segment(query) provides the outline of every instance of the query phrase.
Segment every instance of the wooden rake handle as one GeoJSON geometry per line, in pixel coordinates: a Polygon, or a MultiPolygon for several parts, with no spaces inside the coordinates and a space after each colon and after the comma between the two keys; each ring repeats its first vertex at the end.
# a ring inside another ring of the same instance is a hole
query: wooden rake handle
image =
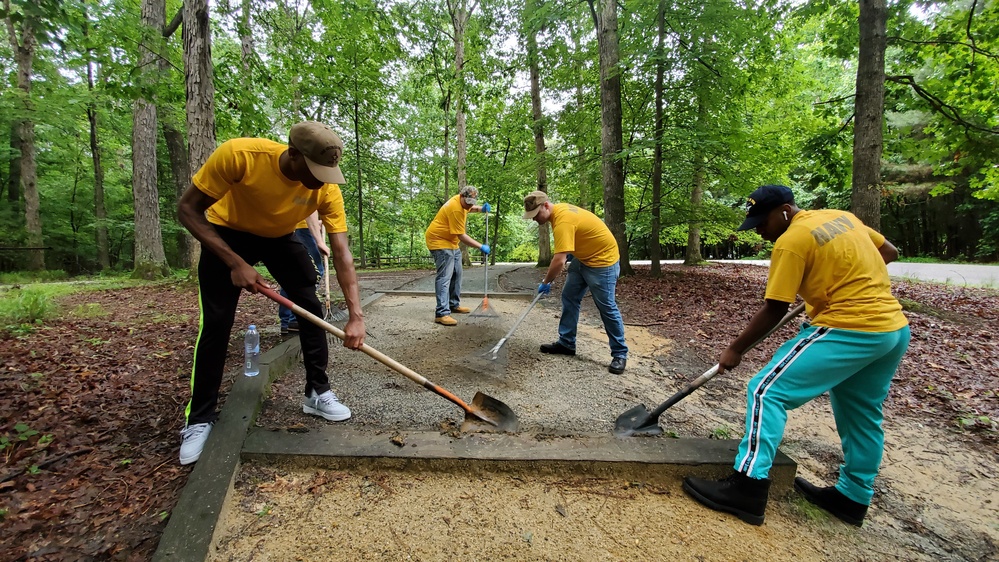
{"type": "MultiPolygon", "coordinates": [[[[459,406],[466,412],[475,415],[471,407],[459,398],[447,390],[436,385],[423,376],[381,352],[366,344],[362,344],[359,350],[391,369],[405,376],[411,380],[449,400],[459,406]]],[[[341,330],[292,302],[265,285],[257,283],[256,288],[260,293],[291,310],[296,314],[306,319],[342,340],[346,340],[346,334],[341,330]]]]}

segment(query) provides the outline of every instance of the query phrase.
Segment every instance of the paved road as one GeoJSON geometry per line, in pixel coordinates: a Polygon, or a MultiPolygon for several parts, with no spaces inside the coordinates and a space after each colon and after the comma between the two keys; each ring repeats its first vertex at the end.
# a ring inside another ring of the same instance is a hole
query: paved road
{"type": "MultiPolygon", "coordinates": [[[[962,286],[978,286],[994,288],[999,288],[999,266],[989,265],[912,263],[900,262],[893,262],[888,265],[889,274],[895,277],[952,284],[962,286]]],[[[769,260],[711,260],[723,263],[737,263],[761,266],[769,266],[769,260]]],[[[632,265],[649,265],[651,261],[645,260],[631,260],[632,265]]],[[[682,263],[682,260],[665,260],[660,263],[669,263],[673,264],[682,263]]]]}
{"type": "MultiPolygon", "coordinates": [[[[951,284],[959,286],[976,286],[994,288],[999,288],[999,266],[989,265],[913,263],[894,262],[888,265],[889,274],[894,277],[951,284]]],[[[465,268],[462,285],[463,293],[481,294],[484,286],[483,266],[477,264],[471,268],[465,268]]],[[[499,277],[520,267],[533,267],[532,263],[499,263],[489,267],[489,293],[500,292],[499,277]]],[[[433,292],[434,288],[434,277],[432,272],[428,271],[428,275],[420,279],[405,284],[398,289],[433,292]]],[[[734,263],[752,266],[769,267],[769,260],[711,260],[721,263],[734,263]]],[[[632,265],[650,265],[649,260],[631,260],[632,265]]],[[[662,264],[680,264],[683,260],[663,260],[662,264]]],[[[539,283],[544,271],[537,268],[537,275],[539,283]]]]}

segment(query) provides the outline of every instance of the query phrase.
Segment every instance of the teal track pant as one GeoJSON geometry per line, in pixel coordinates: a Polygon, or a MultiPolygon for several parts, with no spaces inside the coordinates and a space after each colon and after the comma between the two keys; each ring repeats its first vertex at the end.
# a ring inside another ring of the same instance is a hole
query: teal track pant
{"type": "Polygon", "coordinates": [[[788,412],[829,391],[835,421],[841,440],[844,458],[836,488],[853,501],[869,506],[873,493],[873,484],[882,460],[884,441],[882,405],[887,395],[891,381],[908,346],[910,335],[908,326],[893,332],[875,333],[803,325],[799,334],[781,346],[768,364],[750,380],[747,391],[746,432],[741,442],[734,466],[735,470],[754,478],[766,478],[785,429],[788,412]]]}

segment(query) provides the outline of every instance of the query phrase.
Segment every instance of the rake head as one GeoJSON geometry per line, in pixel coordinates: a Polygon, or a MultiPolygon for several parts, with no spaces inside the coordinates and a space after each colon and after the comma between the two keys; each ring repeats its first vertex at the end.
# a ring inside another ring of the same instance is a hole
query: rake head
{"type": "Polygon", "coordinates": [[[500,314],[496,310],[489,302],[487,295],[479,305],[469,316],[472,318],[499,318],[500,314]]]}

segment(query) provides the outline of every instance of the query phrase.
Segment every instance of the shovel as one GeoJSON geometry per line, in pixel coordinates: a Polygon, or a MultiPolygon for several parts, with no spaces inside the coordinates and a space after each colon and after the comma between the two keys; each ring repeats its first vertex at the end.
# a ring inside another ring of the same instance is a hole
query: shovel
{"type": "MultiPolygon", "coordinates": [[[[438,386],[419,374],[364,343],[359,350],[427,389],[441,396],[462,408],[466,414],[460,428],[462,432],[477,431],[496,431],[515,432],[519,426],[519,421],[516,415],[508,405],[480,392],[475,393],[471,406],[447,390],[438,386]]],[[[258,284],[257,289],[260,293],[292,310],[301,317],[306,319],[342,340],[346,337],[344,332],[280,295],[265,285],[258,284]]]]}
{"type": "MultiPolygon", "coordinates": [[[[718,374],[719,365],[716,364],[707,371],[689,383],[680,391],[670,397],[654,410],[650,412],[645,405],[636,406],[623,413],[615,420],[614,434],[619,437],[628,437],[636,435],[659,435],[664,432],[658,423],[659,417],[668,409],[718,374]]],[[[770,330],[745,350],[748,351],[770,336],[773,332],[782,327],[801,313],[805,309],[805,304],[801,303],[790,311],[770,330]]]]}

